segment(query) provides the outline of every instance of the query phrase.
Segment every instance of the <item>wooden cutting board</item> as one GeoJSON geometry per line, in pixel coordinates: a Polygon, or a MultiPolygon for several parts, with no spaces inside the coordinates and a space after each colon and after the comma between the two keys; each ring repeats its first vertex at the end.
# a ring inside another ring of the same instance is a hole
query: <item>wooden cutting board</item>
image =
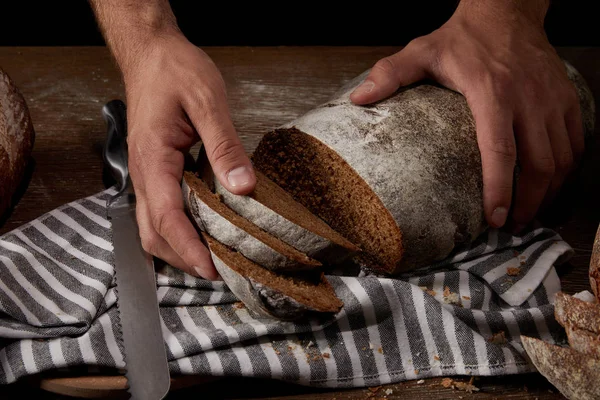
{"type": "MultiPolygon", "coordinates": [[[[123,376],[100,376],[87,375],[85,376],[64,376],[48,377],[42,378],[39,382],[39,387],[43,390],[57,394],[62,395],[80,398],[95,399],[126,399],[130,397],[126,390],[127,384],[127,379],[123,376]]],[[[171,382],[170,391],[173,391],[214,381],[221,378],[217,377],[193,375],[182,375],[171,377],[171,382]]]]}

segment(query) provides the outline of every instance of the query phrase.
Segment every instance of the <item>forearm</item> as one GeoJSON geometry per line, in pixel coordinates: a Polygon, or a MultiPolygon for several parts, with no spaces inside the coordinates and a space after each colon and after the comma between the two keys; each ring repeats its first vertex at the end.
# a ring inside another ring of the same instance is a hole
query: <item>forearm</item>
{"type": "Polygon", "coordinates": [[[457,12],[468,13],[474,17],[499,19],[499,20],[508,22],[520,18],[525,18],[538,26],[543,27],[545,17],[550,4],[550,0],[461,0],[457,8],[457,12]]]}
{"type": "Polygon", "coordinates": [[[180,33],[168,0],[89,0],[105,40],[121,70],[124,71],[139,60],[141,55],[146,51],[156,38],[175,33],[180,33]]]}

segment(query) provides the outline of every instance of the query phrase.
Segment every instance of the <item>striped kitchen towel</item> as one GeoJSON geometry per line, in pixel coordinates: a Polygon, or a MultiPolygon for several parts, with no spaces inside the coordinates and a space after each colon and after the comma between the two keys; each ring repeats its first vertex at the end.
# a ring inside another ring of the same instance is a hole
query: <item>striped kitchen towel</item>
{"type": "MultiPolygon", "coordinates": [[[[552,344],[565,341],[560,328],[554,319],[552,298],[561,287],[554,265],[569,258],[574,251],[554,231],[539,228],[520,236],[513,236],[491,229],[468,248],[458,250],[444,262],[392,279],[362,274],[355,276],[330,275],[330,281],[346,306],[335,316],[318,316],[294,323],[255,319],[222,282],[211,282],[195,278],[169,266],[158,266],[157,279],[163,333],[172,373],[270,378],[322,387],[361,387],[441,375],[501,375],[534,371],[519,341],[519,335],[539,337],[552,344]]],[[[110,222],[106,218],[106,200],[115,190],[109,189],[98,194],[60,207],[0,238],[0,383],[6,384],[43,371],[88,367],[120,371],[124,364],[118,329],[110,222]]]]}

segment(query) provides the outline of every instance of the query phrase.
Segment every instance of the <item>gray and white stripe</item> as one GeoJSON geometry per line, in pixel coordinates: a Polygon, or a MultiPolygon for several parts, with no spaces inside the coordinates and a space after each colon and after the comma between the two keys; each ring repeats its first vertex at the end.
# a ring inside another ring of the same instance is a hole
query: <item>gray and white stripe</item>
{"type": "MultiPolygon", "coordinates": [[[[519,340],[521,334],[542,338],[551,342],[563,342],[564,338],[553,316],[553,296],[561,287],[553,264],[572,256],[573,250],[554,231],[538,228],[518,237],[494,230],[485,233],[469,247],[458,250],[445,260],[394,279],[361,273],[357,276],[329,276],[330,282],[346,305],[336,316],[317,316],[294,323],[257,319],[239,303],[223,282],[210,282],[195,278],[167,265],[158,267],[157,282],[163,333],[172,373],[270,378],[323,387],[359,387],[441,375],[496,375],[532,372],[519,340]],[[450,303],[445,291],[458,294],[450,303]],[[490,340],[502,332],[506,340],[490,340]]],[[[51,370],[86,368],[108,368],[119,372],[125,367],[118,326],[110,223],[106,217],[106,199],[115,192],[110,190],[64,205],[0,238],[0,383],[7,384],[29,375],[51,370]]]]}

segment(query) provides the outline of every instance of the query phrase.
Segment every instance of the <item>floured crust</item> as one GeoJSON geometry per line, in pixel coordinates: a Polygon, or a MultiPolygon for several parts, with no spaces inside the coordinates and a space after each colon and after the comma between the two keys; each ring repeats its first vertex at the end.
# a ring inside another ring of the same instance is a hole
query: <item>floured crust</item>
{"type": "Polygon", "coordinates": [[[23,97],[18,89],[7,74],[0,67],[0,216],[4,213],[9,206],[13,195],[23,177],[29,161],[35,138],[35,134],[27,105],[23,97]]]}
{"type": "MultiPolygon", "coordinates": [[[[271,182],[271,189],[278,189],[271,193],[254,193],[244,196],[235,195],[226,190],[215,178],[214,183],[216,193],[220,195],[223,202],[239,214],[266,231],[311,257],[328,264],[336,264],[346,259],[358,251],[357,247],[331,229],[323,222],[307,210],[300,204],[295,202],[289,194],[271,182]],[[303,209],[300,213],[305,220],[312,219],[313,224],[321,224],[320,229],[329,234],[329,239],[307,229],[279,214],[259,201],[269,195],[279,196],[292,207],[303,209]],[[330,239],[333,236],[339,236],[334,239],[330,239]]],[[[263,188],[258,185],[268,185],[267,177],[257,170],[257,187],[255,192],[263,188]]]]}
{"type": "MultiPolygon", "coordinates": [[[[468,244],[487,228],[484,216],[482,195],[483,189],[481,160],[473,116],[463,95],[433,83],[423,82],[401,89],[389,98],[368,106],[357,106],[350,101],[350,94],[366,78],[368,70],[342,88],[328,101],[276,130],[284,132],[297,131],[310,136],[339,155],[368,186],[389,212],[397,225],[398,232],[390,231],[388,236],[401,236],[402,255],[397,265],[384,267],[383,272],[397,272],[420,267],[445,258],[458,246],[468,244]]],[[[574,83],[580,98],[583,121],[587,137],[592,134],[595,120],[592,95],[580,74],[572,66],[567,65],[568,76],[574,83]]],[[[365,250],[365,244],[348,237],[365,250]]],[[[257,149],[263,151],[269,144],[261,147],[262,141],[257,149]]],[[[263,165],[271,161],[266,156],[263,165]]],[[[270,141],[274,135],[266,136],[270,141]]],[[[271,158],[278,158],[275,152],[271,158]]]]}
{"type": "Polygon", "coordinates": [[[433,84],[422,84],[402,90],[387,99],[368,107],[354,105],[350,100],[350,93],[366,78],[366,72],[347,85],[333,99],[291,122],[285,127],[293,127],[316,138],[338,153],[372,189],[392,215],[402,233],[403,255],[397,270],[404,270],[422,266],[447,256],[456,245],[470,242],[484,229],[485,223],[483,214],[481,168],[474,121],[464,97],[457,93],[433,84]]]}
{"type": "Polygon", "coordinates": [[[532,362],[540,373],[565,396],[570,399],[592,400],[600,398],[600,360],[596,358],[567,347],[556,346],[535,338],[521,336],[522,343],[532,362]]]}
{"type": "Polygon", "coordinates": [[[593,333],[583,329],[579,329],[568,324],[565,328],[567,335],[570,347],[578,351],[600,359],[600,334],[593,333]]]}
{"type": "Polygon", "coordinates": [[[576,329],[580,329],[588,331],[595,334],[600,334],[600,304],[584,301],[559,291],[555,298],[555,319],[564,327],[570,326],[576,329]]]}
{"type": "MultiPolygon", "coordinates": [[[[210,205],[206,204],[196,191],[201,188],[194,189],[194,185],[204,184],[190,172],[185,172],[182,187],[185,205],[198,227],[220,242],[235,249],[249,259],[268,269],[282,271],[309,269],[320,267],[321,263],[308,257],[273,236],[269,238],[274,245],[266,242],[266,236],[271,236],[254,226],[253,232],[249,227],[244,228],[235,221],[243,219],[234,212],[230,210],[228,219],[210,205]],[[263,236],[264,241],[258,237],[263,236]]],[[[227,209],[226,205],[222,204],[222,208],[227,209]]],[[[210,196],[217,196],[209,192],[210,196]]],[[[206,185],[206,191],[210,190],[206,185]]]]}
{"type": "Polygon", "coordinates": [[[317,291],[315,286],[302,288],[300,279],[293,283],[296,287],[282,286],[278,289],[277,280],[281,279],[277,275],[246,259],[240,254],[230,249],[204,232],[200,232],[211,253],[211,256],[217,270],[229,288],[236,296],[240,300],[259,317],[283,320],[296,320],[306,315],[307,312],[338,312],[344,304],[337,298],[333,289],[321,273],[321,280],[318,286],[322,289],[321,294],[328,299],[325,303],[311,306],[311,298],[315,296],[317,291]]]}

